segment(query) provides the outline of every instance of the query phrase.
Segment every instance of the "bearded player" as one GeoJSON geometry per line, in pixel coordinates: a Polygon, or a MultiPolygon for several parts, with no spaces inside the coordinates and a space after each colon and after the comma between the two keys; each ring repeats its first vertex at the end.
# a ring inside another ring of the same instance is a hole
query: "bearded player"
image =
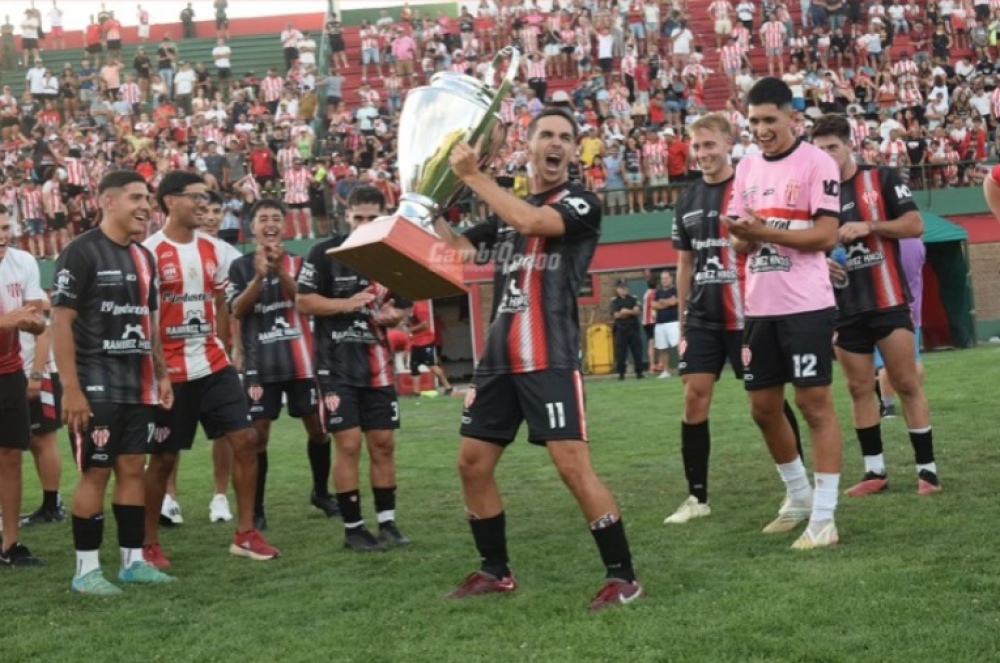
{"type": "Polygon", "coordinates": [[[480,570],[469,575],[449,596],[455,598],[514,591],[517,586],[508,561],[504,509],[495,478],[495,469],[506,447],[514,440],[521,423],[527,421],[529,442],[546,448],[561,477],[582,508],[606,568],[606,582],[590,605],[591,610],[629,603],[644,593],[635,576],[623,523],[614,498],[595,473],[591,463],[578,354],[579,326],[576,295],[595,251],[600,233],[601,205],[595,195],[568,181],[568,165],[576,150],[577,125],[562,109],[548,108],[537,114],[528,127],[529,151],[533,169],[529,198],[522,200],[504,190],[479,169],[477,151],[463,143],[453,149],[450,163],[455,174],[496,213],[486,221],[458,235],[440,218],[435,226],[439,236],[466,255],[495,248],[498,257],[494,280],[494,310],[482,355],[464,404],[458,465],[469,523],[482,563],[480,570]]]}
{"type": "Polygon", "coordinates": [[[840,116],[826,115],[818,119],[812,131],[813,143],[834,158],[840,168],[842,213],[839,236],[848,256],[844,268],[831,261],[834,283],[845,283],[835,291],[838,307],[836,355],[845,375],[852,401],[853,421],[864,459],[865,473],[862,481],[847,490],[845,494],[858,497],[881,492],[888,487],[879,412],[872,376],[876,368],[873,354],[877,347],[883,358],[888,377],[898,392],[915,456],[918,494],[927,495],[941,491],[934,455],[929,408],[916,363],[916,336],[909,308],[911,297],[901,260],[899,239],[922,235],[923,220],[907,186],[898,178],[897,169],[856,164],[852,152],[850,124],[840,116]]]}

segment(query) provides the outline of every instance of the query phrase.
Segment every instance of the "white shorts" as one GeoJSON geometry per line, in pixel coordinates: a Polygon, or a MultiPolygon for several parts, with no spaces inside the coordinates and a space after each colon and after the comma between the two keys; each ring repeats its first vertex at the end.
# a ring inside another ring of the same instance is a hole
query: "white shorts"
{"type": "Polygon", "coordinates": [[[137,33],[139,38],[149,38],[150,29],[149,24],[141,24],[137,26],[137,33]]]}
{"type": "Polygon", "coordinates": [[[679,322],[675,321],[666,323],[656,323],[654,330],[654,347],[658,350],[665,350],[678,346],[680,339],[680,331],[679,322]]]}

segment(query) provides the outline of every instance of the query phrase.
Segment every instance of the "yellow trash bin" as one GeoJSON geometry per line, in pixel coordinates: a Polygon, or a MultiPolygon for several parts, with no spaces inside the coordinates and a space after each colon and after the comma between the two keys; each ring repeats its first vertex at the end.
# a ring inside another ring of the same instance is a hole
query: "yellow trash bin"
{"type": "Polygon", "coordinates": [[[612,327],[607,324],[595,324],[588,327],[586,333],[586,365],[588,374],[604,375],[612,372],[614,363],[614,345],[612,327]]]}

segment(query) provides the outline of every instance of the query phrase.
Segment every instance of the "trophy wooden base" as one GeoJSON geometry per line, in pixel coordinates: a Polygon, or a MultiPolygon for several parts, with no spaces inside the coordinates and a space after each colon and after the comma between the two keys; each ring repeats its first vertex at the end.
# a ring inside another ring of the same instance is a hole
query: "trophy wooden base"
{"type": "Polygon", "coordinates": [[[465,294],[464,267],[456,250],[446,243],[403,217],[397,215],[377,219],[356,229],[342,245],[328,251],[330,255],[351,268],[397,293],[414,300],[446,297],[465,294]]]}

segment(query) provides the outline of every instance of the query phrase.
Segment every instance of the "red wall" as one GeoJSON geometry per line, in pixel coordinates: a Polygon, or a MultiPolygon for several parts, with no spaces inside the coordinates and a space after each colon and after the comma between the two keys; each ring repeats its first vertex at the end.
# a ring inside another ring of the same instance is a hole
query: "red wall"
{"type": "MultiPolygon", "coordinates": [[[[230,36],[238,36],[274,33],[277,37],[284,28],[286,22],[292,22],[295,27],[302,31],[322,31],[326,13],[317,13],[275,17],[234,18],[230,20],[230,36]]],[[[165,34],[169,34],[173,40],[181,40],[183,32],[181,22],[172,23],[151,24],[149,42],[154,43],[159,42],[165,34]]],[[[84,24],[75,29],[68,29],[64,35],[65,48],[84,48],[84,24]]],[[[196,37],[202,38],[215,36],[215,25],[213,20],[195,21],[196,37]]],[[[134,44],[139,42],[136,26],[127,26],[123,28],[124,44],[134,44]]],[[[52,41],[47,32],[43,45],[51,48],[52,41]]],[[[15,36],[16,49],[20,50],[20,35],[15,36]]]]}

